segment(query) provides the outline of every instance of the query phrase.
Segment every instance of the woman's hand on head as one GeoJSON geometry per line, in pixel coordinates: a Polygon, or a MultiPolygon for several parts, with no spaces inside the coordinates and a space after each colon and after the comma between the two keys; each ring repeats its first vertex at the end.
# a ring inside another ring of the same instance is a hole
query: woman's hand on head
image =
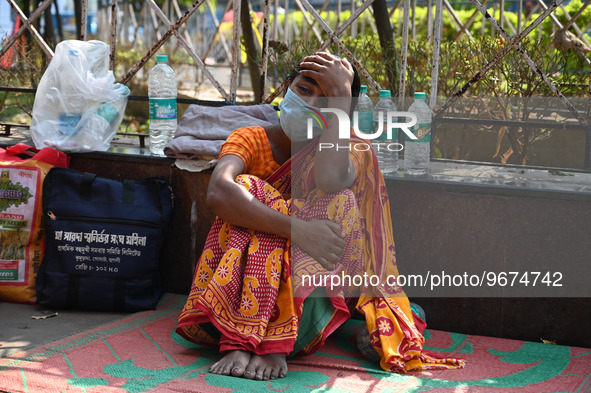
{"type": "Polygon", "coordinates": [[[351,97],[351,86],[353,81],[354,73],[353,68],[347,59],[342,59],[330,54],[326,52],[317,52],[313,55],[306,56],[300,64],[301,69],[300,75],[314,79],[326,97],[351,97]]]}
{"type": "Polygon", "coordinates": [[[317,261],[328,270],[332,271],[339,262],[345,246],[344,233],[338,224],[328,220],[315,220],[305,221],[292,216],[292,235],[291,240],[305,252],[317,261]]]}

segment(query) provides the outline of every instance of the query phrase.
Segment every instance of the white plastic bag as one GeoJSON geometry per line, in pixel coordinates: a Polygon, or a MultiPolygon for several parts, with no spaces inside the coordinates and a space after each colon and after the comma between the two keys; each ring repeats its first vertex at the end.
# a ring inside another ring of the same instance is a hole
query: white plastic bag
{"type": "Polygon", "coordinates": [[[30,129],[35,146],[40,149],[47,146],[64,151],[77,152],[107,150],[120,125],[127,102],[129,90],[126,86],[115,82],[114,73],[108,69],[109,55],[109,47],[106,43],[95,40],[89,41],[67,40],[57,44],[54,56],[41,79],[36,92],[30,129]]]}

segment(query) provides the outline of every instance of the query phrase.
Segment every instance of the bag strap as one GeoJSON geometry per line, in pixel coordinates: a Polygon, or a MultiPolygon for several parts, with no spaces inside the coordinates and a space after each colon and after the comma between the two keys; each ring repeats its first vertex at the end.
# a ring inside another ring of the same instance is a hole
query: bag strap
{"type": "Polygon", "coordinates": [[[92,184],[96,176],[96,175],[91,173],[85,172],[82,176],[80,183],[79,193],[79,197],[81,201],[91,201],[92,193],[92,184]]]}
{"type": "MultiPolygon", "coordinates": [[[[85,172],[82,176],[80,183],[79,192],[79,197],[81,201],[85,201],[87,202],[91,201],[92,195],[92,184],[96,178],[96,174],[85,172]]],[[[122,180],[123,187],[122,194],[122,203],[127,204],[134,204],[135,181],[131,180],[122,180]]]]}
{"type": "Polygon", "coordinates": [[[13,156],[17,156],[22,155],[24,159],[31,158],[41,150],[36,149],[36,148],[23,143],[18,143],[17,145],[6,147],[6,153],[13,156]]]}
{"type": "Polygon", "coordinates": [[[40,150],[32,146],[22,143],[17,144],[6,148],[3,155],[12,158],[8,161],[24,161],[30,159],[47,163],[54,166],[63,167],[69,167],[69,162],[70,158],[66,153],[47,147],[40,150]]]}

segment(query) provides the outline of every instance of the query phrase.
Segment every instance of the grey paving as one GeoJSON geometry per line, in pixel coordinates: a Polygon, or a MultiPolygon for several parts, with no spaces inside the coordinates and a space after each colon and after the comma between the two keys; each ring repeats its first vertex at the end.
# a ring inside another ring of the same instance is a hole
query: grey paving
{"type": "Polygon", "coordinates": [[[33,347],[66,336],[102,325],[130,314],[126,313],[92,312],[87,311],[57,310],[58,315],[43,319],[35,319],[31,317],[41,317],[55,314],[56,311],[38,305],[22,304],[6,302],[0,302],[0,357],[4,357],[17,351],[33,347]]]}

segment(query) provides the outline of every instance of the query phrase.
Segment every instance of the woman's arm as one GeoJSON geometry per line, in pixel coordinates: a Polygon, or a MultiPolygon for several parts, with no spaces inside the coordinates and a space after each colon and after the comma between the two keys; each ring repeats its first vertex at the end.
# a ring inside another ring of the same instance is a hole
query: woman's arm
{"type": "Polygon", "coordinates": [[[332,222],[324,220],[305,221],[276,211],[258,200],[243,187],[235,182],[236,177],[245,172],[245,163],[241,158],[235,155],[228,154],[220,158],[212,175],[208,188],[206,201],[209,208],[221,219],[234,225],[274,234],[291,240],[298,245],[311,256],[328,269],[332,269],[338,261],[345,245],[342,232],[339,226],[332,222]]]}
{"type": "MultiPolygon", "coordinates": [[[[319,147],[314,160],[314,174],[317,187],[326,192],[336,192],[351,187],[355,179],[355,169],[349,157],[349,139],[339,139],[339,128],[336,116],[327,115],[328,129],[320,135],[319,147]],[[327,148],[323,146],[333,146],[327,148]]],[[[353,68],[346,59],[340,59],[324,52],[320,52],[304,58],[301,64],[301,75],[315,80],[322,91],[329,108],[337,108],[349,114],[351,102],[351,86],[353,79],[353,68]]]]}
{"type": "Polygon", "coordinates": [[[252,195],[243,187],[235,182],[237,176],[245,173],[245,163],[241,158],[235,155],[229,154],[220,158],[214,170],[208,186],[206,202],[209,208],[221,219],[234,225],[275,234],[287,238],[291,237],[290,217],[267,206],[252,195]]]}

